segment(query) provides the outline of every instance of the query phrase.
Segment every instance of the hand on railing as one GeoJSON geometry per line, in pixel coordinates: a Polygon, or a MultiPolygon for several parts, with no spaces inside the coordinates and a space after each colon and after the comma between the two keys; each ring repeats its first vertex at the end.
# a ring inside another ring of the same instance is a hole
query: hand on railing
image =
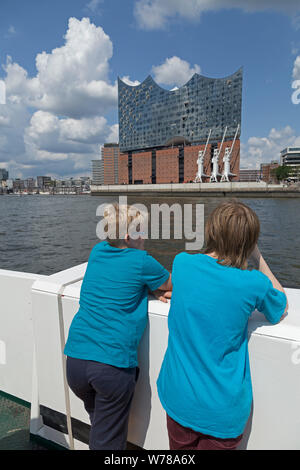
{"type": "Polygon", "coordinates": [[[172,291],[166,291],[156,290],[151,292],[155,298],[165,303],[167,303],[168,299],[171,299],[172,293],[172,291]]]}

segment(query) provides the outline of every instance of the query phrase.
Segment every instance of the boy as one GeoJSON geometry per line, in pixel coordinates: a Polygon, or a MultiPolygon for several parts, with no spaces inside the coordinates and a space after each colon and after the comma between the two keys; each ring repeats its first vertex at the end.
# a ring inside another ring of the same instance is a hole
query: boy
{"type": "Polygon", "coordinates": [[[152,292],[158,290],[161,294],[160,299],[164,300],[163,293],[172,289],[171,274],[144,250],[144,241],[142,237],[131,236],[127,231],[124,238],[119,238],[121,231],[120,224],[128,226],[142,222],[142,214],[131,207],[114,204],[108,207],[104,214],[109,227],[113,226],[113,236],[95,246],[90,255],[80,294],[80,307],[72,322],[64,352],[67,356],[67,378],[69,386],[77,396],[83,400],[85,408],[90,416],[91,426],[89,446],[91,450],[124,450],[126,446],[129,413],[138,373],[137,362],[137,349],[147,322],[148,288],[152,292]]]}

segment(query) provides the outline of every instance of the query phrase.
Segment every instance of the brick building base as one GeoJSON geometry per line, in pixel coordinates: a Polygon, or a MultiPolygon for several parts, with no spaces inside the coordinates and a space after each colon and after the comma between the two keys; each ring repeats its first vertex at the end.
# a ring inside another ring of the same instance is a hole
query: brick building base
{"type": "Polygon", "coordinates": [[[129,184],[128,169],[128,155],[123,153],[120,153],[119,158],[119,184],[129,184]]]}
{"type": "Polygon", "coordinates": [[[132,156],[132,183],[135,184],[141,183],[148,184],[152,183],[152,151],[146,152],[134,153],[132,156]]]}
{"type": "Polygon", "coordinates": [[[175,148],[170,148],[162,150],[156,151],[156,183],[160,184],[167,183],[179,183],[179,164],[178,160],[179,154],[179,147],[173,147],[175,148]]]}
{"type": "MultiPolygon", "coordinates": [[[[184,159],[183,169],[180,165],[182,161],[179,147],[173,147],[155,151],[155,160],[153,158],[152,150],[145,152],[134,153],[130,156],[125,153],[120,153],[119,158],[119,184],[149,184],[154,182],[152,178],[156,175],[156,184],[187,182],[194,182],[198,169],[197,163],[199,151],[205,149],[205,144],[202,145],[188,146],[183,147],[184,159]]],[[[231,157],[231,171],[235,176],[230,177],[230,181],[239,181],[240,157],[240,140],[236,140],[231,157]]],[[[209,182],[212,169],[212,160],[214,148],[220,148],[221,142],[216,145],[209,144],[205,154],[203,170],[207,177],[203,177],[203,182],[209,182]]],[[[223,159],[226,147],[231,148],[233,141],[228,141],[223,143],[223,147],[219,156],[219,173],[222,174],[224,166],[223,159]]]]}

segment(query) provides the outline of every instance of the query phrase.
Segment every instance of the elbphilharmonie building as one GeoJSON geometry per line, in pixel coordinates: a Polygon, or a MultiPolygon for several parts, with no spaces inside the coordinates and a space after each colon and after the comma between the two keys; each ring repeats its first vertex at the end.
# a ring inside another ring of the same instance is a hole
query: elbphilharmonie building
{"type": "Polygon", "coordinates": [[[162,88],[149,75],[139,86],[131,86],[118,78],[119,138],[119,183],[131,184],[146,183],[170,183],[202,181],[236,180],[239,175],[239,158],[241,123],[243,70],[239,69],[235,74],[224,78],[207,78],[196,73],[185,85],[170,91],[162,88]]]}

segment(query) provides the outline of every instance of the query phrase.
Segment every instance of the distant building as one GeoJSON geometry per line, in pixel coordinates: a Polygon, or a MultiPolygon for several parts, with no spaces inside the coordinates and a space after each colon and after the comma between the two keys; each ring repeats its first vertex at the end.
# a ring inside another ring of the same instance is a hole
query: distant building
{"type": "Polygon", "coordinates": [[[100,185],[109,185],[118,184],[119,180],[119,145],[116,143],[105,143],[101,149],[101,159],[92,161],[92,169],[93,177],[92,175],[93,184],[100,185]]]}
{"type": "Polygon", "coordinates": [[[83,186],[84,185],[89,186],[91,184],[91,180],[90,176],[82,176],[79,178],[81,181],[83,186]]]}
{"type": "Polygon", "coordinates": [[[37,187],[40,189],[44,189],[45,187],[49,187],[51,183],[51,177],[47,176],[38,176],[37,179],[37,187]]]}
{"type": "Polygon", "coordinates": [[[13,180],[13,191],[16,192],[23,191],[25,189],[25,185],[24,180],[17,178],[13,180]]]}
{"type": "Polygon", "coordinates": [[[0,168],[0,181],[6,181],[9,177],[9,173],[6,169],[2,168],[0,168]]]}
{"type": "Polygon", "coordinates": [[[8,179],[7,181],[6,179],[5,185],[6,183],[6,188],[11,191],[12,189],[13,191],[13,181],[12,179],[8,179]]]}
{"type": "Polygon", "coordinates": [[[103,185],[104,183],[104,173],[103,160],[101,159],[97,159],[99,160],[92,160],[92,183],[95,185],[103,185]]]}
{"type": "Polygon", "coordinates": [[[279,162],[277,161],[272,161],[269,163],[262,163],[260,167],[261,177],[262,180],[267,183],[277,183],[277,179],[275,175],[274,174],[274,170],[279,167],[279,162]]]}
{"type": "Polygon", "coordinates": [[[63,180],[55,179],[54,183],[56,188],[60,188],[64,186],[65,186],[65,181],[63,180]]]}
{"type": "Polygon", "coordinates": [[[118,184],[118,176],[119,154],[119,145],[116,143],[105,143],[101,150],[101,158],[103,162],[104,184],[118,184]]]}
{"type": "Polygon", "coordinates": [[[57,193],[72,194],[77,193],[75,194],[79,194],[81,193],[84,186],[84,181],[85,180],[80,177],[76,178],[72,177],[68,178],[64,179],[66,180],[55,180],[55,188],[54,192],[57,193]]]}
{"type": "Polygon", "coordinates": [[[119,184],[169,183],[182,183],[195,181],[198,169],[199,152],[202,152],[203,164],[203,181],[213,181],[215,173],[219,181],[225,169],[229,169],[224,160],[226,148],[230,151],[230,178],[234,181],[239,181],[242,90],[243,72],[240,68],[235,74],[224,78],[208,78],[195,73],[189,81],[179,88],[170,91],[162,88],[149,75],[139,86],[130,86],[118,78],[119,142],[120,149],[119,166],[119,184]],[[218,174],[213,171],[217,164],[218,174]]]}
{"type": "Polygon", "coordinates": [[[24,186],[26,190],[27,188],[27,191],[33,191],[36,187],[36,182],[35,178],[28,178],[24,180],[24,186]]]}
{"type": "Polygon", "coordinates": [[[239,181],[242,182],[255,182],[260,181],[261,177],[261,171],[257,169],[240,169],[240,176],[239,181]]]}
{"type": "Polygon", "coordinates": [[[300,165],[300,147],[288,147],[281,151],[280,156],[280,161],[281,165],[292,166],[300,165]]]}

